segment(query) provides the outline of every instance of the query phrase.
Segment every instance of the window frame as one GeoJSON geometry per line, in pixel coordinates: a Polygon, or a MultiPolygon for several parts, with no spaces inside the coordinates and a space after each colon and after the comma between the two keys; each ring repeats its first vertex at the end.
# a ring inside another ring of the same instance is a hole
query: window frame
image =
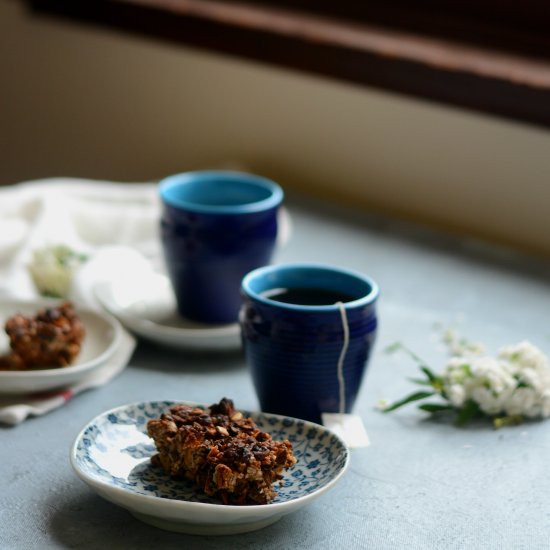
{"type": "Polygon", "coordinates": [[[544,32],[550,22],[550,8],[540,1],[532,0],[520,4],[505,0],[452,1],[416,0],[414,9],[404,0],[373,0],[367,3],[351,0],[330,1],[294,0],[243,2],[227,0],[66,0],[26,0],[35,16],[54,16],[195,47],[323,76],[544,127],[550,127],[550,33],[544,32]]]}

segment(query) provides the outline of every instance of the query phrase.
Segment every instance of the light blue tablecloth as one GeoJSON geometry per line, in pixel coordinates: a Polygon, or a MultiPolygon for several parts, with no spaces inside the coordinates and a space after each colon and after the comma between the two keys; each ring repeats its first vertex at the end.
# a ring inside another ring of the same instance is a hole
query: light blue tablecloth
{"type": "Polygon", "coordinates": [[[436,325],[457,327],[468,338],[484,341],[490,350],[525,338],[550,353],[550,264],[476,242],[457,239],[359,213],[291,197],[288,202],[293,221],[293,236],[276,261],[309,261],[334,263],[366,272],[381,286],[379,339],[355,411],[363,417],[371,440],[371,447],[353,450],[351,465],[345,477],[334,489],[309,506],[258,532],[227,537],[194,537],[162,531],[139,522],[126,511],[100,498],[73,474],[68,459],[70,445],[82,426],[97,414],[126,402],[166,399],[214,402],[224,395],[232,397],[239,408],[256,409],[257,402],[242,355],[194,355],[166,350],[141,341],[128,369],[108,386],[82,395],[47,416],[29,420],[15,428],[0,428],[0,549],[94,548],[307,549],[363,548],[384,549],[544,549],[550,547],[550,422],[535,422],[494,432],[488,424],[458,429],[449,423],[431,421],[413,406],[385,416],[374,408],[380,398],[396,399],[413,389],[407,377],[416,375],[416,365],[405,356],[387,356],[383,347],[398,340],[406,344],[437,369],[447,357],[439,342],[436,325]]]}

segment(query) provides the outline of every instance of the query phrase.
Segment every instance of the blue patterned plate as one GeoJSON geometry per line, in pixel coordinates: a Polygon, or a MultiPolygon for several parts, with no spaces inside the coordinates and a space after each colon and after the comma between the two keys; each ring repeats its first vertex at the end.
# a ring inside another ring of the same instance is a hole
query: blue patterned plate
{"type": "Polygon", "coordinates": [[[71,453],[71,463],[78,476],[106,499],[129,510],[136,518],[160,528],[192,534],[233,534],[256,530],[275,522],[281,517],[300,508],[318,497],[333,486],[346,470],[349,462],[349,452],[344,442],[335,434],[322,426],[297,419],[264,413],[242,412],[253,419],[261,429],[271,434],[275,440],[287,439],[292,442],[297,464],[286,472],[276,498],[270,504],[245,506],[225,505],[205,495],[190,482],[173,480],[160,469],[151,465],[150,458],[156,452],[154,444],[146,433],[147,421],[167,411],[175,402],[162,401],[125,405],[101,414],[85,426],[75,440],[71,453]]]}

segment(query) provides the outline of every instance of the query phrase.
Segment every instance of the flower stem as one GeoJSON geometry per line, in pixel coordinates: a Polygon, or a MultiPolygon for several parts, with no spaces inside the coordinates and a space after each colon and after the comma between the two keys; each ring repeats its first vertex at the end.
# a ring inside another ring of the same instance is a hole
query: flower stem
{"type": "Polygon", "coordinates": [[[495,430],[503,427],[511,426],[515,426],[523,423],[524,419],[522,415],[508,415],[510,416],[497,417],[493,418],[493,423],[495,430]]]}

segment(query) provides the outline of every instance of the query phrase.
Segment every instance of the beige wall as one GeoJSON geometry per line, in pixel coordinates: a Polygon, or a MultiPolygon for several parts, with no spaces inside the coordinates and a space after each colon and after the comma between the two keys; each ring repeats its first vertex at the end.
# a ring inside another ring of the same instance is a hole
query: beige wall
{"type": "Polygon", "coordinates": [[[280,181],[283,186],[351,202],[371,210],[385,212],[465,232],[550,255],[550,132],[540,129],[247,62],[102,31],[28,16],[17,2],[0,0],[0,184],[60,175],[134,181],[154,179],[173,172],[237,162],[280,181]]]}

